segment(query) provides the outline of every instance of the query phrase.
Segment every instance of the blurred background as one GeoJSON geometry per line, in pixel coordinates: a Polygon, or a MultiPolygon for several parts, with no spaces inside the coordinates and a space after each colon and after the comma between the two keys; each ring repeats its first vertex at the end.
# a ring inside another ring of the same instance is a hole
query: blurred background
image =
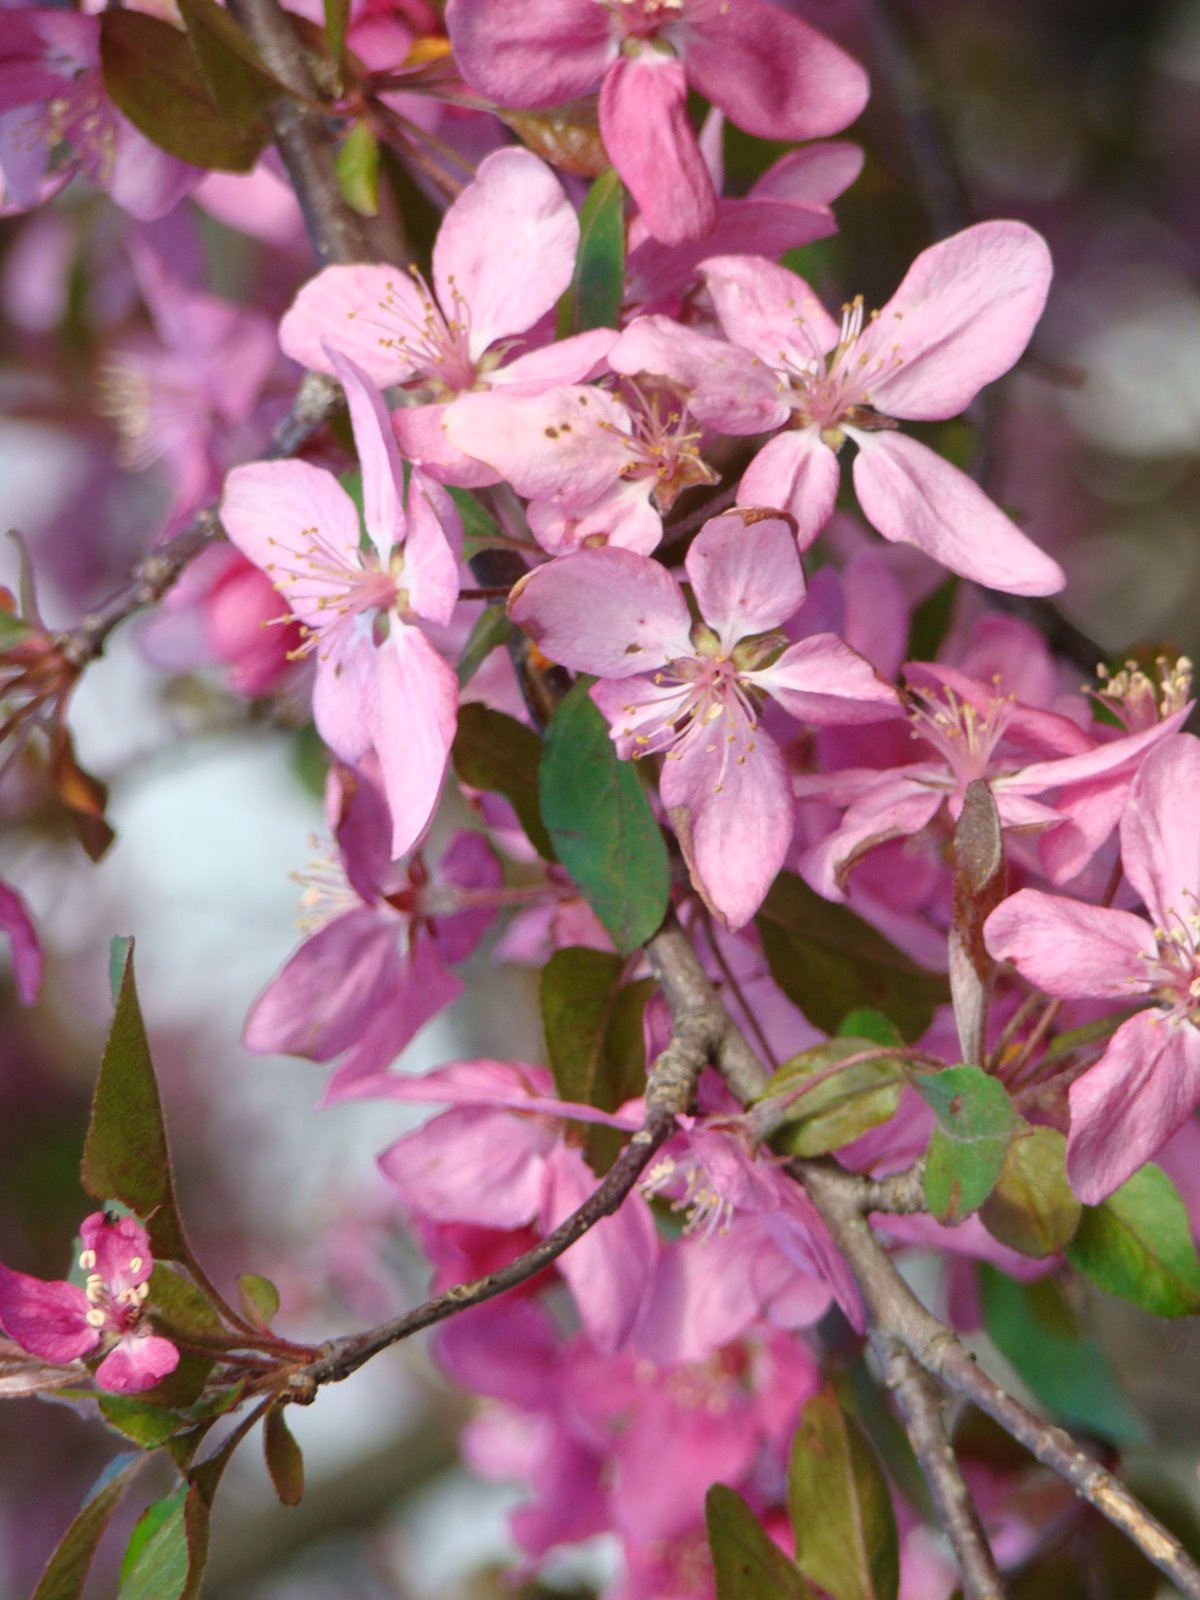
{"type": "MultiPolygon", "coordinates": [[[[231,691],[210,649],[169,660],[151,628],[124,627],[76,695],[72,719],[82,763],[110,784],[117,841],[99,867],[89,865],[26,765],[0,787],[0,876],[26,894],[48,946],[42,1002],[25,1011],[0,966],[0,1260],[29,1273],[62,1277],[85,1202],[76,1175],[89,1098],[108,1020],[107,949],[113,933],[136,935],[138,979],[175,1141],[182,1201],[196,1242],[220,1282],[251,1269],[280,1283],[285,1334],[318,1339],[375,1320],[421,1297],[424,1269],[373,1166],[376,1154],[407,1125],[401,1106],[316,1109],[326,1069],[248,1055],[238,1041],[247,1006],[296,944],[297,883],[322,820],[312,743],[290,722],[286,697],[249,702],[231,691]]],[[[833,292],[883,303],[917,249],[977,219],[1020,216],[1046,233],[1057,265],[1050,307],[1029,354],[961,441],[995,494],[1069,571],[1064,611],[1110,655],[1138,645],[1195,655],[1200,647],[1200,161],[1200,0],[816,0],[795,9],[856,52],[871,69],[875,96],[852,137],[866,149],[864,174],[837,207],[840,235],[806,253],[803,269],[833,292]]],[[[63,627],[120,584],[133,559],[180,514],[180,453],[138,434],[136,401],[180,407],[144,280],[130,267],[128,219],[78,181],[48,208],[0,221],[0,400],[0,517],[28,541],[47,623],[63,627]]],[[[511,1557],[504,1517],[520,1493],[470,1481],[453,1463],[453,1435],[466,1407],[415,1346],[376,1362],[295,1419],[311,1485],[302,1511],[283,1511],[246,1451],[220,1500],[207,1600],[473,1600],[516,1592],[493,1575],[511,1557]]],[[[0,1600],[21,1600],[116,1441],[62,1405],[22,1401],[0,1413],[0,1600]]],[[[213,179],[170,220],[171,248],[196,286],[277,314],[312,268],[287,195],[248,205],[231,180],[213,179]]],[[[1193,1482],[1200,1436],[1193,1335],[1106,1304],[1094,1307],[1101,1336],[1179,1482],[1193,1482]]],[[[470,995],[416,1041],[416,1067],[463,1054],[537,1054],[532,989],[490,967],[485,949],[470,968],[470,995]]],[[[224,443],[233,462],[280,409],[295,374],[276,370],[224,443]]],[[[612,1559],[603,1542],[564,1562],[534,1593],[592,1594],[612,1559]]],[[[746,187],[770,154],[730,133],[730,186],[746,187]]],[[[16,552],[0,541],[0,583],[16,584],[16,552]]],[[[112,1567],[100,1565],[92,1592],[112,1593],[112,1567]]]]}

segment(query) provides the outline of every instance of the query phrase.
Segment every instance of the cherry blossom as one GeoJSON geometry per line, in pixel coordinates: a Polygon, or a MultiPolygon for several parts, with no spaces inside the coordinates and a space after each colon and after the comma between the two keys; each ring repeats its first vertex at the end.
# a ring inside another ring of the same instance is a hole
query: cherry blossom
{"type": "Polygon", "coordinates": [[[705,236],[717,221],[714,186],[687,115],[687,88],[695,88],[747,132],[774,139],[807,139],[841,130],[861,112],[868,86],[861,68],[825,37],[787,13],[759,0],[536,0],[515,7],[507,0],[448,0],[446,19],[455,57],[467,81],[507,106],[548,107],[584,95],[600,84],[599,125],[611,160],[634,196],[652,234],[669,244],[705,236]]]}
{"type": "Polygon", "coordinates": [[[896,714],[896,695],[850,647],[830,635],[819,635],[787,648],[778,630],[802,604],[804,581],[789,522],[769,513],[736,512],[709,521],[690,547],[685,567],[703,620],[694,625],[681,587],[659,564],[620,548],[585,550],[533,571],[513,590],[509,611],[553,660],[601,678],[592,691],[623,759],[663,753],[660,792],[692,867],[694,884],[729,927],[741,926],[754,914],[782,863],[792,838],[794,803],[779,746],[761,726],[761,703],[769,695],[792,716],[813,723],[870,721],[896,714]]]}
{"type": "Polygon", "coordinates": [[[776,375],[777,397],[772,426],[786,427],[757,456],[740,483],[739,502],[779,506],[797,518],[801,547],[809,546],[834,511],[840,475],[838,454],[848,438],[859,448],[852,471],[860,505],[869,522],[887,539],[915,545],[955,572],[996,589],[1034,596],[1061,589],[1065,576],[968,477],[925,446],[896,431],[895,419],[930,421],[957,416],[983,386],[1005,373],[1021,355],[1042,310],[1051,278],[1050,254],[1039,234],[1018,221],[981,222],[919,254],[888,304],[868,319],[860,296],[846,307],[839,327],[800,277],[773,262],[747,256],[714,257],[703,270],[725,336],[754,353],[776,375]]]}
{"type": "Polygon", "coordinates": [[[49,1362],[64,1364],[99,1351],[104,1353],[94,1375],[98,1387],[117,1393],[134,1393],[152,1387],[177,1367],[180,1353],[169,1340],[153,1333],[144,1317],[153,1262],[147,1232],[135,1218],[96,1211],[82,1222],[80,1232],[83,1248],[78,1262],[86,1277],[85,1288],[65,1281],[46,1282],[0,1265],[0,1326],[22,1349],[49,1362]]]}
{"type": "Polygon", "coordinates": [[[1200,740],[1181,733],[1148,753],[1133,783],[1120,826],[1122,865],[1151,920],[1110,906],[1094,906],[1024,888],[993,911],[984,929],[988,948],[997,959],[1011,961],[1023,977],[1051,995],[1066,998],[1086,996],[1148,1005],[1119,1026],[1099,1061],[1071,1083],[1067,1170],[1074,1189],[1084,1202],[1096,1205],[1141,1167],[1183,1125],[1200,1100],[1200,857],[1192,810],[1200,778],[1200,740]]]}
{"type": "Polygon", "coordinates": [[[306,644],[317,658],[313,711],[318,732],[338,757],[352,766],[375,753],[392,817],[392,856],[405,855],[425,833],[440,794],[456,722],[458,690],[454,672],[433,647],[422,625],[449,622],[458,596],[461,525],[446,492],[419,471],[413,471],[404,509],[402,469],[380,394],[352,361],[333,351],[329,357],[346,390],[363,477],[364,517],[370,547],[360,548],[358,511],[332,473],[301,461],[267,462],[236,468],[227,480],[221,515],[232,542],[270,576],[307,632],[306,644]]]}

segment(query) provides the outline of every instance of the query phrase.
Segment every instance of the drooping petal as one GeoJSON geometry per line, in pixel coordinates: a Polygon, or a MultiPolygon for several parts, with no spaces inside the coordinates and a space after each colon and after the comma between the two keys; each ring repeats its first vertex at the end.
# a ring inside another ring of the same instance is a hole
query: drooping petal
{"type": "Polygon", "coordinates": [[[457,721],[458,683],[454,672],[419,629],[401,624],[393,616],[390,635],[378,652],[377,690],[372,712],[372,741],[379,760],[393,824],[392,856],[403,856],[419,842],[431,820],[441,792],[457,721]]]}
{"type": "Polygon", "coordinates": [[[444,965],[433,941],[419,935],[413,938],[407,957],[398,962],[399,981],[378,1007],[367,1014],[365,1026],[331,1076],[320,1101],[323,1108],[347,1098],[349,1086],[384,1075],[425,1024],[455,1002],[465,990],[462,981],[444,965]]]}
{"type": "Polygon", "coordinates": [[[1071,1120],[1067,1149],[1067,1174],[1076,1193],[1086,1204],[1099,1204],[1154,1155],[1184,1123],[1200,1100],[1200,1033],[1189,1021],[1167,1020],[1153,1010],[1129,1018],[1117,1031],[1100,1061],[1072,1083],[1068,1096],[1071,1120]]]}
{"type": "Polygon", "coordinates": [[[284,353],[308,369],[334,375],[327,344],[349,357],[376,383],[384,387],[406,380],[419,370],[422,335],[431,318],[441,322],[428,297],[402,269],[383,264],[327,267],[302,287],[280,323],[279,340],[284,353]]]}
{"type": "Polygon", "coordinates": [[[881,678],[866,660],[835,635],[824,633],[812,635],[787,649],[772,665],[747,674],[751,682],[763,689],[798,720],[819,725],[874,722],[899,714],[900,706],[895,689],[881,678]]]}
{"type": "Polygon", "coordinates": [[[758,355],[773,368],[795,363],[801,370],[831,351],[838,345],[840,330],[802,278],[783,267],[751,255],[730,255],[710,258],[702,270],[725,337],[758,355]]]}
{"type": "Polygon", "coordinates": [[[616,169],[634,197],[652,234],[668,245],[701,238],[712,231],[717,217],[715,192],[687,113],[687,84],[682,64],[675,58],[652,50],[617,59],[605,74],[600,97],[600,125],[604,143],[616,169]]]}
{"type": "MultiPolygon", "coordinates": [[[[753,185],[750,192],[754,199],[772,199],[796,205],[826,205],[840,196],[858,178],[864,163],[864,152],[857,144],[841,141],[829,141],[790,151],[775,161],[753,185]]],[[[756,253],[743,248],[742,253],[756,253]]]]}
{"type": "Polygon", "coordinates": [[[952,571],[1000,591],[1023,595],[1045,595],[1058,592],[1066,581],[1060,566],[1036,547],[970,478],[925,446],[896,432],[866,433],[857,428],[845,428],[860,448],[852,472],[862,512],[882,535],[893,542],[912,544],[952,571]]]}
{"type": "Polygon", "coordinates": [[[702,617],[719,636],[723,651],[729,653],[741,638],[776,629],[799,609],[805,594],[804,577],[790,524],[781,517],[749,517],[734,511],[709,520],[694,540],[685,559],[685,567],[702,617]]]}
{"type": "Polygon", "coordinates": [[[760,450],[741,479],[737,496],[739,505],[777,507],[795,518],[799,549],[808,549],[834,512],[841,475],[837,454],[821,439],[819,430],[813,426],[779,433],[760,450]]]}
{"type": "Polygon", "coordinates": [[[504,392],[476,393],[461,396],[445,413],[445,430],[451,445],[496,470],[521,496],[573,506],[589,505],[617,478],[629,459],[630,415],[623,404],[605,391],[581,386],[555,388],[536,397],[511,398],[504,392]]]}
{"type": "Polygon", "coordinates": [[[513,4],[511,0],[448,0],[445,19],[456,61],[466,80],[503,105],[534,107],[557,105],[580,96],[595,86],[615,48],[608,11],[591,0],[544,0],[538,5],[513,4]]]}
{"type": "Polygon", "coordinates": [[[863,334],[859,346],[870,363],[878,356],[883,360],[882,375],[870,381],[870,402],[887,414],[913,420],[939,420],[960,414],[982,387],[1008,371],[1022,353],[1042,312],[1052,276],[1051,256],[1043,238],[1022,222],[998,220],[980,223],[932,246],[916,258],[895,294],[863,334]]]}
{"type": "Polygon", "coordinates": [[[326,345],[326,351],[345,392],[362,478],[364,525],[385,570],[394,546],[405,539],[406,523],[402,502],[403,477],[400,458],[389,416],[379,389],[358,365],[331,345],[326,345]]]}
{"type": "Polygon", "coordinates": [[[171,1340],[139,1330],[124,1337],[96,1368],[95,1381],[99,1387],[111,1392],[127,1394],[141,1392],[152,1387],[176,1369],[180,1353],[171,1340]]]}
{"type": "Polygon", "coordinates": [[[446,490],[415,467],[411,475],[408,497],[408,532],[403,554],[403,564],[399,585],[408,597],[408,604],[413,613],[435,623],[449,623],[457,603],[460,585],[460,565],[463,533],[460,514],[446,490]]]}
{"type": "Polygon", "coordinates": [[[439,1221],[468,1221],[500,1229],[524,1226],[539,1214],[546,1183],[545,1164],[560,1135],[540,1120],[480,1106],[461,1106],[437,1115],[417,1132],[400,1139],[379,1156],[380,1170],[406,1206],[419,1216],[439,1221]]]}
{"type": "Polygon", "coordinates": [[[1023,977],[1048,993],[1063,998],[1094,996],[1136,1001],[1148,993],[1146,966],[1158,956],[1152,929],[1142,918],[1115,908],[1094,906],[1024,888],[998,906],[985,923],[985,943],[995,959],[1012,961],[1023,977]]]}
{"type": "Polygon", "coordinates": [[[227,478],[220,510],[222,523],[232,543],[270,578],[286,599],[293,613],[311,626],[320,627],[330,619],[327,607],[360,571],[358,514],[352,500],[331,473],[303,461],[262,462],[235,468],[227,478]]]}
{"type": "Polygon", "coordinates": [[[783,864],[794,830],[795,805],[782,756],[773,739],[736,712],[695,730],[664,762],[659,791],[670,814],[696,889],[730,930],[744,926],[754,915],[783,864]]]}
{"type": "Polygon", "coordinates": [[[585,671],[602,678],[623,678],[652,670],[668,659],[691,654],[691,617],[679,586],[659,563],[620,548],[581,551],[536,569],[517,583],[509,599],[509,612],[515,622],[529,633],[548,657],[576,671],[585,671]]]}
{"type": "Polygon", "coordinates": [[[738,435],[769,431],[786,421],[790,410],[780,396],[778,384],[770,370],[746,349],[685,327],[664,315],[639,316],[622,334],[608,355],[612,370],[631,376],[646,374],[662,379],[685,397],[690,415],[716,431],[738,435]]]}
{"type": "Polygon", "coordinates": [[[101,1332],[86,1320],[91,1306],[82,1288],[63,1282],[47,1282],[0,1265],[0,1327],[25,1351],[55,1363],[69,1362],[92,1351],[99,1342],[101,1332]]]}
{"type": "Polygon", "coordinates": [[[19,1000],[25,1005],[32,1005],[38,996],[43,970],[43,954],[34,923],[24,900],[12,887],[0,880],[0,929],[10,941],[13,975],[19,1000]]]}
{"type": "MultiPolygon", "coordinates": [[[[455,833],[440,860],[435,874],[438,882],[471,890],[497,889],[503,884],[503,868],[489,841],[483,834],[463,828],[455,833]]],[[[479,944],[496,915],[496,907],[478,904],[471,907],[435,916],[433,939],[442,958],[448,962],[458,962],[466,959],[479,944]]]]}
{"type": "Polygon", "coordinates": [[[578,218],[556,176],[544,162],[524,148],[506,148],[493,152],[480,163],[476,176],[445,213],[433,250],[433,279],[439,302],[449,323],[467,323],[470,357],[476,361],[498,338],[526,331],[552,308],[571,281],[579,235],[578,218]]]}
{"type": "Polygon", "coordinates": [[[1166,927],[1177,926],[1179,918],[1195,915],[1200,887],[1200,836],[1195,825],[1195,803],[1200,791],[1200,739],[1180,733],[1159,744],[1142,762],[1130,792],[1128,806],[1121,822],[1122,858],[1126,872],[1158,925],[1166,927]]]}
{"type": "Polygon", "coordinates": [[[837,132],[854,120],[866,104],[869,84],[864,70],[826,37],[787,12],[757,0],[744,0],[734,8],[717,0],[693,0],[688,7],[687,69],[690,80],[705,98],[721,108],[738,127],[761,138],[801,140],[837,132]]]}

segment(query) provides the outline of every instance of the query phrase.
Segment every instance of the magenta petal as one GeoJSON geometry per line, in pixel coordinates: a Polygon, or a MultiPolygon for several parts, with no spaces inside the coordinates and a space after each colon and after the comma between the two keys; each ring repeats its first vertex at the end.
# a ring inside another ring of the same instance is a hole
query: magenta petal
{"type": "Polygon", "coordinates": [[[992,588],[1019,595],[1045,595],[1059,592],[1066,580],[1060,566],[1036,547],[972,480],[926,447],[896,432],[866,433],[850,427],[845,429],[860,447],[852,472],[862,512],[884,537],[895,542],[915,545],[948,569],[992,588]]]}
{"type": "Polygon", "coordinates": [[[284,353],[308,369],[334,375],[327,347],[332,346],[350,358],[376,383],[384,387],[405,380],[418,370],[405,339],[411,336],[419,350],[419,334],[430,313],[429,301],[403,270],[386,265],[329,266],[303,286],[280,323],[279,337],[284,353]]]}
{"type": "Polygon", "coordinates": [[[498,338],[525,331],[550,310],[571,281],[579,235],[578,218],[553,170],[529,150],[509,147],[491,153],[480,164],[475,178],[445,213],[433,250],[433,280],[438,299],[448,322],[466,322],[471,360],[476,362],[498,338]]]}
{"type": "Polygon", "coordinates": [[[1167,1020],[1153,1010],[1131,1017],[1116,1031],[1102,1059],[1073,1083],[1068,1093],[1071,1119],[1067,1150],[1067,1170],[1073,1189],[1086,1204],[1099,1204],[1152,1157],[1186,1121],[1200,1100],[1200,1033],[1189,1021],[1167,1020]]]}
{"type": "Polygon", "coordinates": [[[630,302],[641,305],[661,304],[682,293],[709,257],[734,251],[774,258],[786,251],[829,236],[837,230],[831,210],[820,204],[793,204],[781,199],[755,197],[742,199],[718,198],[716,226],[702,239],[669,246],[652,237],[636,217],[631,225],[627,271],[630,302]]]}
{"type": "MultiPolygon", "coordinates": [[[[919,833],[937,814],[945,797],[938,790],[915,784],[903,775],[871,773],[867,781],[875,780],[879,787],[862,803],[851,806],[840,826],[804,853],[799,868],[806,882],[823,897],[835,901],[843,901],[846,881],[857,860],[867,851],[891,839],[919,833]]],[[[798,791],[803,797],[803,789],[797,784],[798,791]]]]}
{"type": "Polygon", "coordinates": [[[471,1222],[495,1228],[517,1228],[537,1217],[546,1185],[545,1165],[558,1140],[557,1133],[538,1120],[484,1107],[463,1106],[439,1114],[418,1131],[399,1140],[381,1155],[378,1163],[387,1181],[412,1213],[438,1221],[471,1222]]]}
{"type": "Polygon", "coordinates": [[[101,1332],[86,1321],[90,1306],[82,1288],[63,1282],[48,1282],[0,1266],[0,1327],[23,1349],[50,1362],[65,1363],[91,1352],[100,1340],[101,1332]]]}
{"type": "Polygon", "coordinates": [[[392,856],[403,856],[417,844],[430,823],[441,792],[456,726],[458,695],[457,677],[423,633],[392,618],[390,635],[378,653],[377,699],[373,708],[373,743],[379,760],[393,824],[392,856]]]}
{"type": "Polygon", "coordinates": [[[739,505],[775,507],[788,512],[796,521],[799,549],[808,549],[833,514],[840,482],[840,467],[837,455],[821,438],[816,426],[782,432],[768,442],[752,461],[740,483],[737,496],[739,505]]]}
{"type": "Polygon", "coordinates": [[[586,381],[605,372],[607,355],[619,336],[614,328],[595,328],[528,351],[482,375],[482,380],[492,388],[517,396],[540,394],[549,388],[586,381]]]}
{"type": "Polygon", "coordinates": [[[37,932],[25,901],[12,887],[0,880],[0,928],[10,941],[14,979],[18,997],[23,1005],[32,1005],[37,997],[43,973],[43,956],[37,932]]]}
{"type": "Polygon", "coordinates": [[[495,471],[456,448],[449,440],[445,424],[450,405],[439,403],[424,405],[403,405],[392,413],[392,424],[403,458],[417,465],[438,482],[466,488],[486,487],[500,481],[495,471]]]}
{"type": "Polygon", "coordinates": [[[719,636],[722,650],[729,654],[740,639],[777,628],[798,610],[805,596],[804,576],[790,526],[783,518],[765,518],[748,523],[743,516],[733,511],[708,521],[694,540],[685,559],[685,568],[702,617],[719,636]]]}
{"type": "Polygon", "coordinates": [[[794,718],[817,725],[874,722],[899,714],[900,706],[896,691],[877,674],[868,662],[837,637],[828,633],[814,634],[787,649],[773,665],[748,674],[750,681],[766,691],[794,718]]]}
{"type": "Polygon", "coordinates": [[[760,1306],[755,1289],[756,1269],[763,1251],[774,1254],[773,1247],[762,1239],[763,1227],[757,1218],[737,1218],[727,1234],[688,1235],[663,1249],[651,1294],[636,1336],[638,1350],[653,1361],[665,1364],[705,1361],[716,1348],[736,1338],[758,1317],[760,1306]]]}
{"type": "Polygon", "coordinates": [[[456,61],[466,81],[504,105],[537,107],[555,105],[579,97],[595,86],[613,49],[609,11],[590,0],[540,0],[539,4],[514,4],[512,0],[448,0],[445,19],[456,61]]]}
{"type": "Polygon", "coordinates": [[[105,1358],[95,1371],[95,1381],[100,1388],[117,1393],[136,1393],[151,1388],[175,1369],[179,1361],[179,1351],[167,1338],[139,1331],[125,1336],[105,1358]]]}
{"type": "Polygon", "coordinates": [[[1031,890],[1021,890],[998,906],[985,923],[985,942],[995,959],[1011,961],[1028,981],[1057,997],[1094,996],[1134,1001],[1148,994],[1147,963],[1158,955],[1152,929],[1142,918],[1115,908],[1097,907],[1031,890]]]}
{"type": "Polygon", "coordinates": [[[1051,255],[1042,237],[1023,223],[1003,220],[980,223],[932,246],[917,257],[896,292],[861,339],[864,358],[884,357],[884,371],[870,386],[871,402],[889,415],[915,420],[937,420],[958,415],[983,386],[1008,371],[1024,350],[1043,309],[1052,274],[1051,255]]]}
{"type": "Polygon", "coordinates": [[[423,936],[415,936],[407,957],[397,961],[397,980],[380,1005],[368,1011],[362,1030],[331,1076],[321,1099],[321,1106],[329,1106],[351,1096],[349,1087],[384,1074],[425,1024],[458,999],[465,989],[460,979],[445,966],[434,943],[423,936]]]}
{"type": "Polygon", "coordinates": [[[1160,744],[1142,761],[1131,789],[1128,806],[1121,823],[1121,850],[1126,872],[1156,923],[1168,928],[1197,911],[1197,895],[1200,890],[1200,835],[1195,824],[1195,803],[1200,791],[1200,739],[1179,733],[1160,744]]]}
{"type": "Polygon", "coordinates": [[[99,1275],[106,1290],[115,1296],[141,1284],[150,1277],[153,1263],[148,1234],[136,1218],[129,1216],[110,1221],[106,1212],[95,1212],[85,1219],[80,1228],[80,1235],[84,1248],[93,1251],[96,1258],[93,1270],[99,1275]]]}
{"type": "Polygon", "coordinates": [[[605,146],[617,170],[635,198],[650,232],[666,244],[677,244],[710,234],[717,219],[716,195],[687,114],[687,82],[680,61],[652,50],[633,57],[621,55],[605,74],[600,97],[600,124],[605,146]]]}
{"type": "MultiPolygon", "coordinates": [[[[754,200],[770,199],[797,205],[826,205],[841,195],[858,178],[864,163],[864,152],[857,144],[831,140],[791,151],[774,162],[752,187],[751,195],[754,200]]],[[[743,253],[756,253],[742,246],[743,253]]]]}
{"type": "Polygon", "coordinates": [[[512,619],[533,637],[547,656],[575,671],[585,671],[602,678],[623,678],[652,670],[673,657],[691,655],[690,614],[678,585],[659,563],[621,548],[581,551],[534,570],[517,584],[508,603],[512,619]]]}

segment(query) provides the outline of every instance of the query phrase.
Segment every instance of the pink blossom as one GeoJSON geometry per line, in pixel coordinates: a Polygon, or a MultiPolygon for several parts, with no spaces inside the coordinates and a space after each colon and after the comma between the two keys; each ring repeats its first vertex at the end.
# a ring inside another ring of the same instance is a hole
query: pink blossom
{"type": "Polygon", "coordinates": [[[172,209],[203,177],[201,170],[166,154],[142,134],[112,105],[105,92],[100,67],[100,18],[39,6],[0,10],[0,193],[6,210],[29,209],[79,169],[108,192],[115,203],[139,219],[157,218],[172,209]],[[60,144],[70,148],[74,156],[63,173],[50,174],[51,155],[60,144]]]}
{"type": "Polygon", "coordinates": [[[859,448],[852,474],[862,511],[884,538],[915,545],[948,568],[991,587],[1019,594],[1052,594],[1064,585],[1060,567],[1033,545],[966,475],[924,446],[896,431],[894,419],[936,421],[960,414],[982,387],[1006,372],[1023,352],[1043,307],[1052,274],[1048,250],[1038,234],[1019,222],[997,221],[978,224],[920,253],[890,302],[868,320],[860,296],[846,308],[839,328],[801,279],[783,267],[748,255],[710,259],[704,272],[725,336],[754,353],[776,375],[777,397],[772,426],[786,426],[755,458],[738,488],[741,503],[779,506],[797,518],[802,548],[810,544],[833,513],[839,483],[838,453],[848,438],[859,448]]]}
{"type": "Polygon", "coordinates": [[[303,287],[280,325],[280,343],[287,354],[313,370],[334,373],[329,345],[343,352],[380,386],[404,385],[406,402],[392,418],[404,455],[449,483],[477,486],[497,481],[495,474],[461,454],[445,437],[443,426],[448,403],[470,390],[501,387],[514,394],[533,394],[591,376],[617,335],[601,328],[548,346],[530,333],[552,309],[571,280],[579,234],[578,218],[550,168],[528,151],[507,148],[484,159],[475,178],[444,215],[433,253],[433,292],[419,275],[377,265],[329,267],[303,287]]]}
{"type": "Polygon", "coordinates": [[[1151,919],[1106,906],[1093,906],[1031,890],[1019,890],[992,913],[984,929],[988,948],[997,959],[1012,961],[1023,978],[1061,999],[1083,996],[1149,1004],[1118,1027],[1100,1060],[1071,1084],[1067,1169],[1073,1187],[1085,1203],[1097,1204],[1155,1155],[1200,1104],[1200,868],[1192,810],[1200,779],[1200,740],[1178,734],[1147,754],[1133,783],[1119,827],[1124,870],[1151,919]]]}
{"type": "Polygon", "coordinates": [[[753,915],[782,864],[792,837],[794,805],[781,751],[760,725],[760,705],[769,695],[792,716],[811,723],[868,721],[895,714],[896,694],[842,641],[824,634],[785,649],[776,631],[800,607],[805,585],[789,523],[780,517],[735,512],[708,522],[690,548],[684,564],[703,620],[694,625],[681,587],[658,563],[621,549],[584,550],[533,571],[513,590],[509,611],[553,660],[600,678],[592,692],[623,758],[665,754],[659,789],[692,867],[693,882],[729,927],[741,926],[753,915]]]}
{"type": "Polygon", "coordinates": [[[18,997],[23,1004],[32,1005],[36,1000],[41,983],[44,960],[42,949],[30,911],[23,898],[10,886],[0,879],[0,929],[9,941],[11,951],[13,974],[18,997]]]}
{"type": "Polygon", "coordinates": [[[96,1211],[83,1221],[80,1231],[83,1247],[78,1263],[87,1276],[84,1289],[65,1281],[47,1282],[0,1266],[0,1326],[22,1349],[51,1363],[64,1364],[101,1350],[104,1356],[94,1374],[98,1387],[118,1393],[135,1393],[151,1387],[176,1368],[180,1353],[170,1341],[152,1333],[144,1315],[153,1263],[147,1233],[135,1218],[96,1211]]]}
{"type": "Polygon", "coordinates": [[[307,646],[317,657],[313,710],[317,731],[340,759],[353,767],[375,753],[392,817],[392,856],[405,855],[422,837],[438,801],[456,725],[458,689],[455,674],[432,645],[422,625],[448,623],[458,598],[461,524],[447,493],[418,470],[412,473],[405,510],[401,466],[381,397],[371,381],[349,360],[332,351],[330,358],[346,390],[363,477],[364,513],[369,549],[360,548],[359,517],[354,502],[330,472],[301,461],[266,462],[237,468],[228,477],[220,515],[232,541],[274,581],[305,630],[307,646]]]}
{"type": "Polygon", "coordinates": [[[466,79],[503,106],[546,107],[576,98],[600,86],[599,117],[606,149],[655,236],[670,244],[705,236],[717,220],[713,183],[687,116],[687,88],[694,88],[748,132],[767,138],[801,140],[839,131],[859,115],[867,96],[867,81],[860,67],[816,30],[762,0],[624,0],[598,6],[594,0],[543,0],[515,6],[508,0],[449,0],[445,17],[456,59],[466,79]]]}

